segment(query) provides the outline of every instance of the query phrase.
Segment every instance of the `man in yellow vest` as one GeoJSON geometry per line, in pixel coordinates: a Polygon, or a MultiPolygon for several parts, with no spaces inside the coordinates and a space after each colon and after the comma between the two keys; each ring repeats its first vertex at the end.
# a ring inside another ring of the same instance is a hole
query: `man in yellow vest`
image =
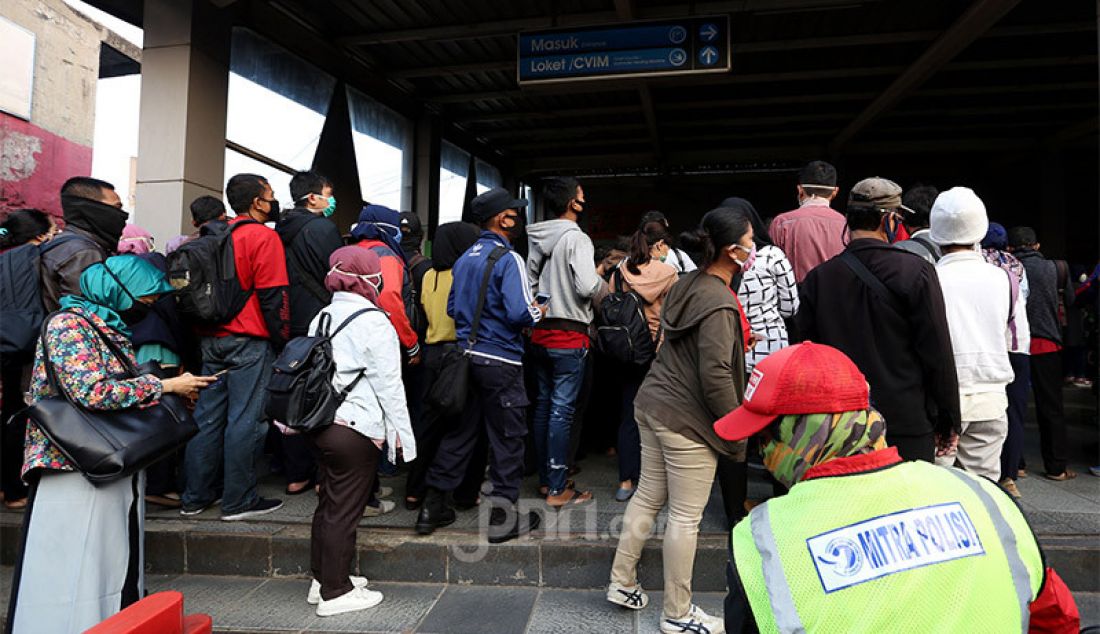
{"type": "Polygon", "coordinates": [[[854,363],[836,348],[807,342],[776,352],[757,365],[750,378],[742,405],[715,423],[716,432],[728,441],[760,434],[765,466],[791,493],[758,506],[734,528],[725,621],[728,634],[743,632],[977,632],[1078,631],[1077,609],[1060,578],[1044,566],[1040,549],[1027,523],[1011,498],[993,483],[967,473],[922,462],[902,462],[895,448],[885,446],[886,421],[869,404],[867,382],[854,363]]]}

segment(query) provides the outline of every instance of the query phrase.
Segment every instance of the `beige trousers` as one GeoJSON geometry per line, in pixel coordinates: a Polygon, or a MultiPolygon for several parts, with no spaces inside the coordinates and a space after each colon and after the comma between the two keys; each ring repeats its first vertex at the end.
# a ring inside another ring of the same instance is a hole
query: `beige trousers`
{"type": "Polygon", "coordinates": [[[629,587],[637,583],[637,565],[658,514],[667,502],[669,507],[669,518],[663,541],[664,618],[681,618],[689,612],[692,602],[691,584],[699,525],[712,489],[718,455],[706,445],[698,443],[670,430],[644,412],[635,410],[641,441],[641,476],[637,489],[627,508],[611,573],[611,581],[629,587]]]}
{"type": "Polygon", "coordinates": [[[1000,460],[1001,451],[1008,432],[1007,414],[1003,414],[998,418],[987,420],[963,420],[956,454],[936,458],[936,464],[947,467],[957,466],[970,472],[990,479],[996,482],[1000,480],[1001,467],[1000,460]]]}

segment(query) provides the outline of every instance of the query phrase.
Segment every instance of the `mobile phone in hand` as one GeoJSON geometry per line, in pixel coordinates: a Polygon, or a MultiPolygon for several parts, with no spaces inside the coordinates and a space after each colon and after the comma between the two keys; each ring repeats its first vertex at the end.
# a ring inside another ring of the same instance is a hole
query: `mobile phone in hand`
{"type": "Polygon", "coordinates": [[[535,299],[537,304],[543,305],[547,304],[550,300],[551,296],[546,293],[541,292],[536,295],[535,299]]]}

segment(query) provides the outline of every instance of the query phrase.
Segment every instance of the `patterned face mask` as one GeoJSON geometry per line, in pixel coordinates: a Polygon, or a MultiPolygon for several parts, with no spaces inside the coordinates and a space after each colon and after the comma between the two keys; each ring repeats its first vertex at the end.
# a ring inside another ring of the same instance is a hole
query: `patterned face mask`
{"type": "Polygon", "coordinates": [[[801,480],[809,468],[836,458],[865,454],[885,448],[885,421],[875,409],[830,414],[791,415],[780,418],[768,428],[770,437],[763,448],[764,464],[777,480],[789,488],[801,480]]]}

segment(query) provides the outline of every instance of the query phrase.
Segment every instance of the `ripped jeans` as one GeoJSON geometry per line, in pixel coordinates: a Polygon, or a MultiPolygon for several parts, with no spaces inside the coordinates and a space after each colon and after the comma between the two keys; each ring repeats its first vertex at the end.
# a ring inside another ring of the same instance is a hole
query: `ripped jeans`
{"type": "Polygon", "coordinates": [[[534,437],[538,460],[540,484],[548,487],[550,496],[559,494],[566,488],[570,434],[577,398],[582,384],[588,350],[584,348],[574,349],[549,349],[538,346],[533,346],[538,387],[538,393],[535,405],[533,425],[534,437]]]}

